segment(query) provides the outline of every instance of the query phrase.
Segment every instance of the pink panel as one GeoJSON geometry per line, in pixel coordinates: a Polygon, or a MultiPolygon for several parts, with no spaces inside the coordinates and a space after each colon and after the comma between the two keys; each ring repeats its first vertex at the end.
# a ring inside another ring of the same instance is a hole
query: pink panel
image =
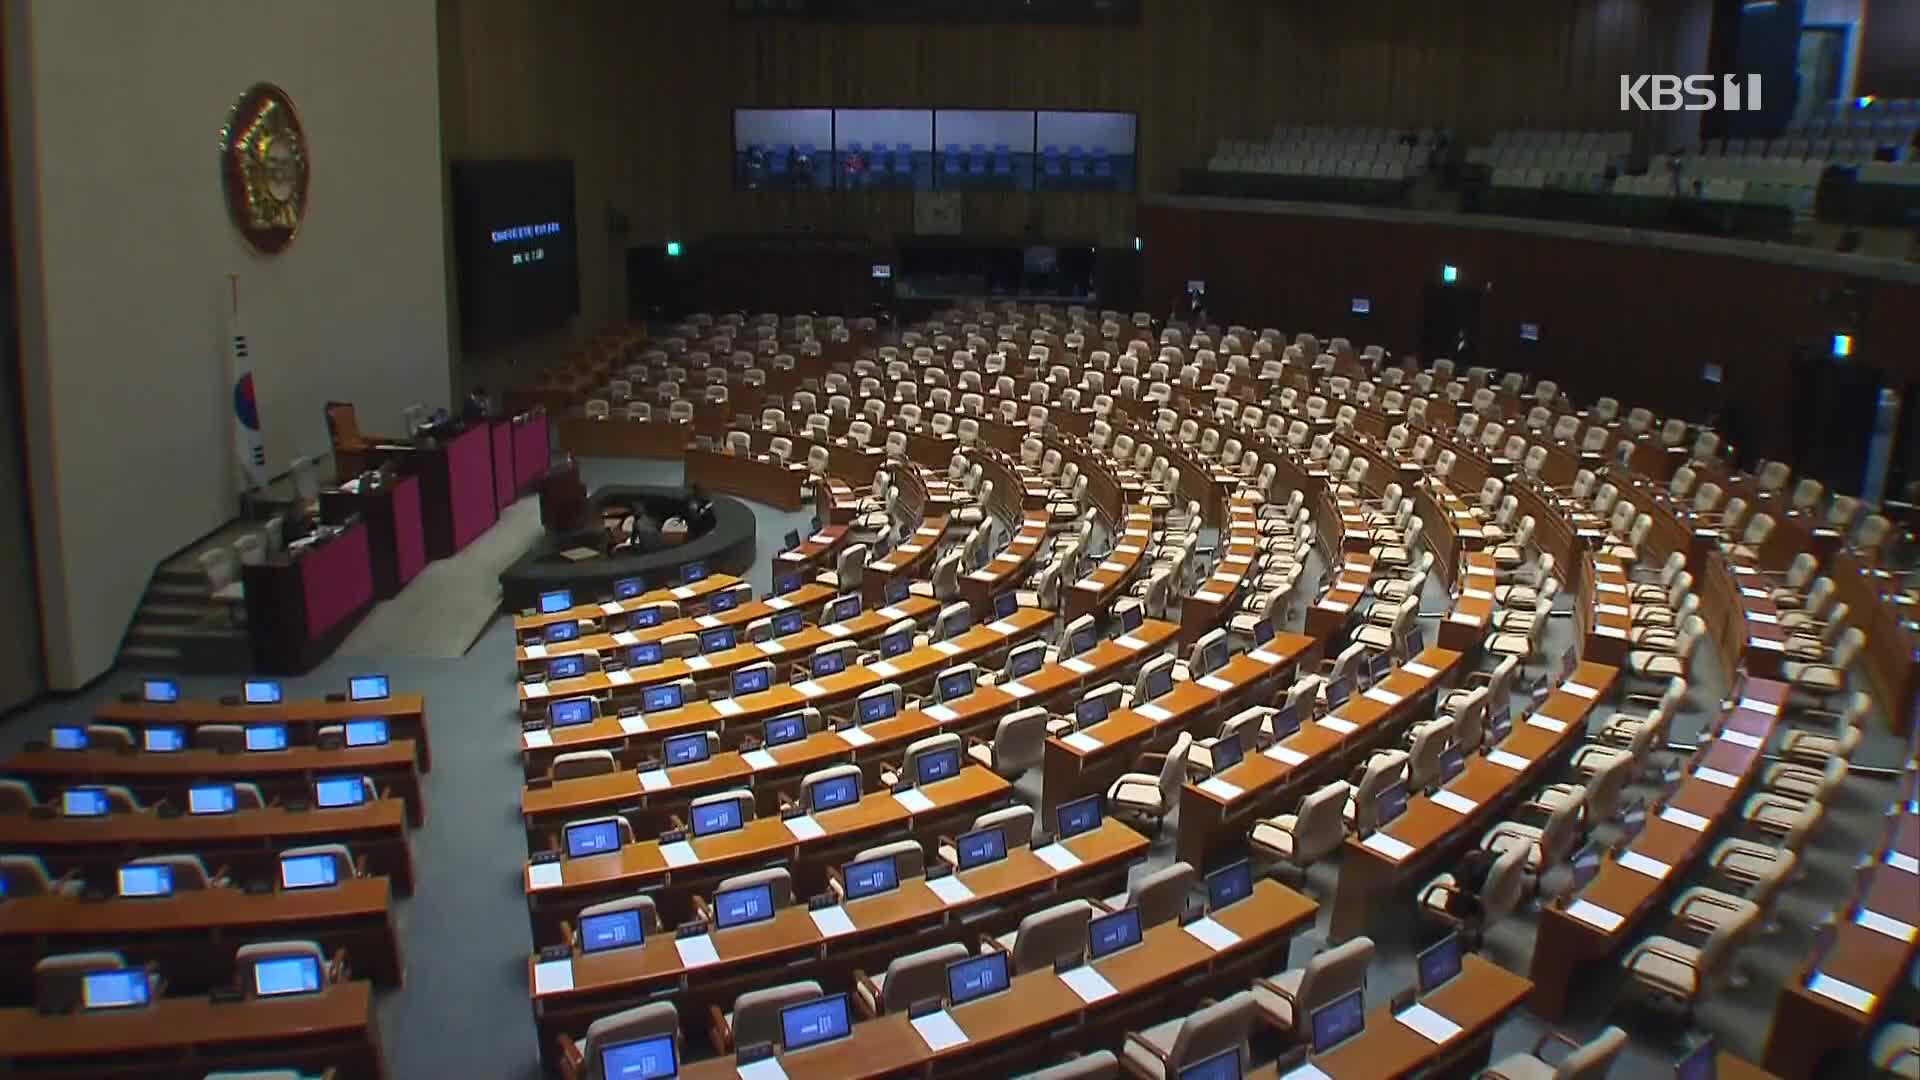
{"type": "Polygon", "coordinates": [[[498,421],[491,424],[492,463],[496,509],[503,510],[514,501],[516,491],[514,479],[514,458],[512,434],[512,424],[508,421],[498,421]]]}
{"type": "Polygon", "coordinates": [[[407,476],[396,484],[393,496],[396,557],[398,581],[403,585],[423,570],[426,560],[420,489],[417,477],[407,476]]]}
{"type": "Polygon", "coordinates": [[[491,447],[488,429],[476,426],[456,437],[448,447],[448,456],[453,550],[460,551],[493,524],[496,515],[492,489],[491,466],[491,447]]]}
{"type": "Polygon", "coordinates": [[[373,600],[373,583],[367,529],[363,523],[356,523],[339,536],[318,545],[299,560],[306,612],[308,639],[320,638],[373,600]]]}

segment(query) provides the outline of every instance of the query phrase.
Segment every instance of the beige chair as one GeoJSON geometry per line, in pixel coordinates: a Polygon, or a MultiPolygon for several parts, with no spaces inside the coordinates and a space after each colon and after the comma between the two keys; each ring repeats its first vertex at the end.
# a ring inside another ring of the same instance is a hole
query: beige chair
{"type": "Polygon", "coordinates": [[[1037,1071],[1022,1074],[1017,1080],[1113,1080],[1120,1075],[1118,1060],[1111,1051],[1101,1049],[1037,1071]]]}
{"type": "Polygon", "coordinates": [[[1863,738],[1864,723],[1871,708],[1871,697],[1863,692],[1855,692],[1850,695],[1846,708],[1837,714],[1814,709],[1798,710],[1793,716],[1794,720],[1810,717],[1827,718],[1834,725],[1825,731],[1793,727],[1782,734],[1779,746],[1780,757],[1797,764],[1816,767],[1833,757],[1849,759],[1863,738]]]}
{"type": "Polygon", "coordinates": [[[1107,792],[1107,804],[1111,813],[1153,820],[1156,836],[1165,817],[1177,808],[1179,793],[1186,775],[1187,753],[1193,741],[1190,733],[1181,732],[1167,754],[1144,754],[1137,764],[1144,766],[1159,762],[1159,774],[1134,771],[1125,773],[1110,786],[1107,792]]]}
{"type": "Polygon", "coordinates": [[[777,866],[723,878],[715,889],[715,894],[764,885],[769,886],[772,903],[776,910],[792,904],[793,894],[791,872],[787,867],[777,866]]]}
{"type": "Polygon", "coordinates": [[[1920,1028],[1904,1023],[1887,1023],[1880,1028],[1871,1042],[1868,1052],[1869,1061],[1885,1075],[1902,1080],[1920,1080],[1920,1028]]]}
{"type": "Polygon", "coordinates": [[[1634,676],[1644,679],[1686,678],[1691,655],[1705,633],[1705,622],[1698,615],[1689,616],[1668,650],[1649,649],[1645,650],[1636,649],[1628,651],[1628,668],[1634,676]]]}
{"type": "Polygon", "coordinates": [[[1637,988],[1654,999],[1675,1003],[1688,1012],[1720,981],[1726,951],[1758,921],[1758,909],[1749,903],[1732,907],[1695,897],[1682,922],[1697,929],[1702,923],[1686,921],[1691,916],[1710,916],[1712,927],[1703,943],[1697,946],[1659,933],[1637,943],[1622,957],[1621,965],[1637,988]]]}
{"type": "Polygon", "coordinates": [[[1618,1026],[1609,1026],[1595,1038],[1583,1044],[1559,1032],[1549,1031],[1539,1038],[1530,1052],[1517,1053],[1503,1058],[1479,1075],[1487,1080],[1602,1080],[1627,1042],[1627,1034],[1618,1026]],[[1556,1064],[1549,1062],[1546,1055],[1550,1045],[1557,1042],[1572,1051],[1556,1064]]]}
{"type": "Polygon", "coordinates": [[[1252,992],[1242,991],[1183,1018],[1167,1021],[1137,1032],[1129,1031],[1122,1046],[1122,1064],[1126,1072],[1143,1080],[1171,1080],[1185,1067],[1236,1047],[1240,1048],[1244,1067],[1247,1041],[1257,1012],[1252,992]]]}
{"type": "Polygon", "coordinates": [[[1112,911],[1127,907],[1139,907],[1142,930],[1175,919],[1183,912],[1187,897],[1200,879],[1192,865],[1177,861],[1138,878],[1124,894],[1107,898],[1103,905],[1112,911]]]}
{"type": "MultiPolygon", "coordinates": [[[[963,740],[957,733],[944,732],[916,740],[907,746],[898,769],[882,767],[879,775],[882,783],[890,787],[904,780],[917,782],[919,759],[950,750],[957,753],[964,750],[963,740]]],[[[962,764],[965,759],[962,753],[962,764]]]]}
{"type": "Polygon", "coordinates": [[[677,1057],[680,1044],[680,1023],[674,1003],[662,1000],[633,1008],[594,1020],[578,1043],[566,1034],[560,1035],[561,1064],[567,1075],[585,1080],[607,1080],[601,1066],[601,1050],[605,1045],[670,1034],[675,1039],[677,1057]]]}
{"type": "Polygon", "coordinates": [[[1546,812],[1545,824],[1537,825],[1520,821],[1505,821],[1495,825],[1482,837],[1481,848],[1499,855],[1513,849],[1524,851],[1527,871],[1537,877],[1565,859],[1578,839],[1584,805],[1584,798],[1565,798],[1549,809],[1541,804],[1526,804],[1520,809],[1546,812]]]}
{"type": "Polygon", "coordinates": [[[255,966],[263,961],[291,957],[304,957],[314,959],[321,971],[322,987],[347,977],[345,950],[337,951],[331,961],[316,942],[305,940],[285,940],[252,943],[242,946],[236,951],[234,961],[235,983],[241,987],[244,995],[251,1000],[256,994],[255,966]]]}
{"type": "MultiPolygon", "coordinates": [[[[903,880],[925,876],[925,850],[919,841],[909,838],[863,849],[858,852],[851,861],[856,863],[889,856],[894,860],[898,879],[903,880]]],[[[1010,840],[1009,847],[1013,846],[1010,840]]]]}
{"type": "Polygon", "coordinates": [[[1339,850],[1346,836],[1345,812],[1353,788],[1346,781],[1333,781],[1302,797],[1295,813],[1274,816],[1255,822],[1249,836],[1249,844],[1253,851],[1268,856],[1300,871],[1339,850]]]}
{"type": "Polygon", "coordinates": [[[7,897],[22,898],[46,895],[77,896],[84,889],[85,882],[73,875],[56,878],[50,876],[42,859],[34,855],[0,855],[0,886],[7,897]]]}
{"type": "Polygon", "coordinates": [[[1014,712],[998,721],[993,739],[988,743],[973,739],[966,750],[968,759],[991,770],[1004,779],[1015,780],[1043,761],[1047,732],[1046,723],[1048,715],[1044,707],[1035,706],[1014,712]]]}
{"type": "MultiPolygon", "coordinates": [[[[42,1009],[54,1013],[69,1012],[81,1004],[83,976],[93,972],[126,968],[128,964],[122,954],[116,951],[96,951],[47,955],[36,960],[33,967],[34,1003],[42,1009]]],[[[159,985],[158,977],[150,974],[150,992],[159,985]]]]}
{"type": "Polygon", "coordinates": [[[1427,883],[1418,896],[1419,908],[1423,915],[1440,923],[1457,929],[1476,945],[1484,940],[1485,930],[1510,914],[1518,905],[1525,891],[1526,879],[1525,851],[1515,845],[1495,858],[1478,897],[1481,910],[1476,918],[1464,920],[1449,910],[1449,899],[1462,890],[1458,880],[1452,873],[1442,873],[1427,883]]]}
{"type": "MultiPolygon", "coordinates": [[[[1011,850],[1031,844],[1037,815],[1031,805],[1015,801],[1013,805],[976,815],[969,827],[969,832],[996,827],[1003,829],[1007,848],[1011,850]]],[[[938,846],[937,855],[946,864],[958,866],[958,856],[953,844],[944,840],[938,846]]]]}
{"type": "Polygon", "coordinates": [[[854,973],[854,1000],[860,1014],[867,1019],[890,1012],[903,1011],[916,1002],[945,997],[947,965],[971,955],[964,945],[949,943],[914,952],[891,960],[884,972],[871,978],[858,968],[854,973]]]}
{"type": "Polygon", "coordinates": [[[554,757],[550,766],[550,778],[556,781],[608,774],[616,772],[616,761],[611,750],[585,750],[560,754],[554,757]]]}
{"type": "Polygon", "coordinates": [[[1084,899],[1070,899],[1032,913],[1023,918],[1015,930],[982,941],[982,948],[996,947],[1010,954],[1010,968],[1015,974],[1048,968],[1061,958],[1083,956],[1087,945],[1089,920],[1097,910],[1092,902],[1084,899]]]}
{"type": "Polygon", "coordinates": [[[1795,689],[1802,690],[1819,697],[1835,694],[1845,690],[1848,671],[1864,647],[1866,634],[1857,627],[1849,627],[1842,633],[1829,658],[1824,662],[1804,662],[1788,661],[1782,664],[1782,673],[1795,689]]]}
{"type": "Polygon", "coordinates": [[[718,1006],[709,1006],[710,1016],[709,1032],[714,1048],[722,1054],[731,1053],[738,1047],[764,1044],[779,1045],[782,1040],[780,1013],[783,1008],[823,997],[824,993],[820,983],[809,980],[749,991],[737,996],[730,1012],[722,1013],[718,1006]]]}
{"type": "Polygon", "coordinates": [[[1315,1010],[1345,994],[1365,987],[1368,969],[1376,952],[1370,937],[1358,936],[1336,946],[1316,952],[1303,967],[1291,969],[1271,978],[1256,979],[1251,992],[1261,1020],[1286,1036],[1302,1030],[1315,1010]]]}
{"type": "Polygon", "coordinates": [[[660,931],[660,922],[657,908],[652,897],[643,893],[590,905],[581,909],[577,918],[572,921],[571,928],[567,936],[578,946],[578,926],[591,917],[630,911],[637,912],[643,934],[650,937],[660,931]]]}

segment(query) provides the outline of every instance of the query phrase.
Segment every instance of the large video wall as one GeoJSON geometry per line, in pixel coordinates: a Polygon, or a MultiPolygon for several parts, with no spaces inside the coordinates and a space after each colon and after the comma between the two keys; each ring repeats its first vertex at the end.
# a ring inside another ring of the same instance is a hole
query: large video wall
{"type": "Polygon", "coordinates": [[[1134,191],[1136,180],[1137,117],[1136,113],[1056,110],[884,109],[819,109],[737,109],[734,113],[734,176],[736,189],[799,191],[1134,191]]]}

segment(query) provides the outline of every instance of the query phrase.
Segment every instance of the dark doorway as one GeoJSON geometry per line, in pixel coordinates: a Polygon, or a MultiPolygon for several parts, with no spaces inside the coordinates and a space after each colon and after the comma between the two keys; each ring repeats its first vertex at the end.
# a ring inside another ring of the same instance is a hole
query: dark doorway
{"type": "Polygon", "coordinates": [[[1481,290],[1453,284],[1429,284],[1425,290],[1420,354],[1428,363],[1437,358],[1452,358],[1460,369],[1476,363],[1481,353],[1480,320],[1481,290]]]}
{"type": "Polygon", "coordinates": [[[634,322],[657,322],[673,320],[681,315],[685,306],[683,260],[681,256],[669,256],[665,245],[643,245],[626,248],[627,319],[634,322]]]}
{"type": "Polygon", "coordinates": [[[1870,366],[1835,361],[1826,349],[1808,345],[1796,350],[1792,368],[1795,403],[1792,409],[1792,444],[1796,475],[1816,478],[1830,489],[1841,493],[1859,493],[1863,482],[1870,446],[1875,431],[1878,401],[1882,383],[1878,372],[1870,366]]]}

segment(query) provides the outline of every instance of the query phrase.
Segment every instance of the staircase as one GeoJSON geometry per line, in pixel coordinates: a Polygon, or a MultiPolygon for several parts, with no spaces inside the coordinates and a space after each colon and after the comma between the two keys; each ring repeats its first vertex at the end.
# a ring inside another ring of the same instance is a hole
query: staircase
{"type": "Polygon", "coordinates": [[[251,669],[251,655],[244,603],[231,604],[214,600],[198,560],[200,553],[216,545],[231,545],[242,534],[263,531],[260,522],[236,520],[161,563],[154,573],[121,646],[118,664],[126,669],[192,673],[237,673],[251,669]]]}

